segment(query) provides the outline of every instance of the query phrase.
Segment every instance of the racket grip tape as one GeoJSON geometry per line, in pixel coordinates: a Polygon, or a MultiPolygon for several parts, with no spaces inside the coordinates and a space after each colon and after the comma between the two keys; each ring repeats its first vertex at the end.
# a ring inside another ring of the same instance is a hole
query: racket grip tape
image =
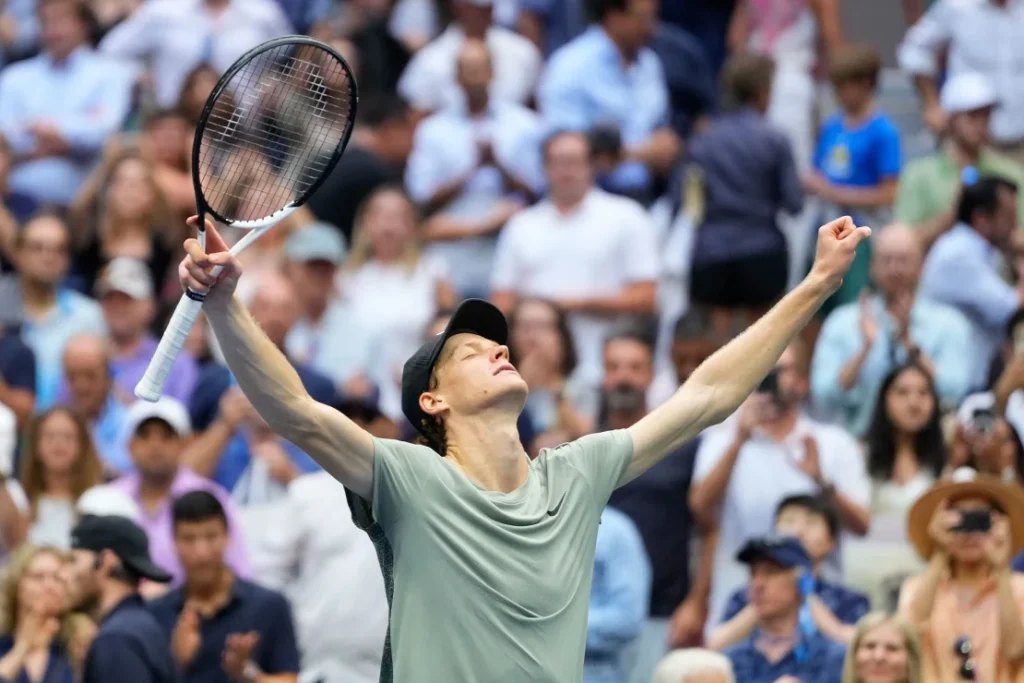
{"type": "Polygon", "coordinates": [[[152,402],[157,401],[161,396],[168,377],[201,310],[204,295],[188,291],[180,299],[143,377],[135,388],[135,394],[138,398],[152,402]]]}

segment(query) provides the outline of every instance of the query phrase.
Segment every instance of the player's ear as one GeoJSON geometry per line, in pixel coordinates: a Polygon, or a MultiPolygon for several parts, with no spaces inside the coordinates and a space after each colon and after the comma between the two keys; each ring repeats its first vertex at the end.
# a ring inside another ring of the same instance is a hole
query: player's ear
{"type": "Polygon", "coordinates": [[[421,393],[419,401],[420,407],[426,414],[432,416],[438,416],[447,411],[448,407],[444,398],[439,392],[434,391],[421,393]]]}

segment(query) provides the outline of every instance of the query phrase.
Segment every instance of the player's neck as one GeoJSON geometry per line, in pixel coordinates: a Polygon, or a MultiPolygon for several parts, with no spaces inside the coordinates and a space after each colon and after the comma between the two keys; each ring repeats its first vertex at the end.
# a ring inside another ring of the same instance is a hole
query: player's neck
{"type": "Polygon", "coordinates": [[[529,459],[520,441],[515,420],[509,420],[506,415],[500,421],[484,419],[462,420],[447,425],[447,458],[463,471],[468,477],[487,490],[510,492],[521,486],[526,479],[529,465],[529,459]]]}

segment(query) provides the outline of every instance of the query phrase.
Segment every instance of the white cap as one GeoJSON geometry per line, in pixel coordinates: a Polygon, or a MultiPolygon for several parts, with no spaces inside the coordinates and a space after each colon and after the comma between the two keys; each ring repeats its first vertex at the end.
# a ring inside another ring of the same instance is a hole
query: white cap
{"type": "Polygon", "coordinates": [[[123,293],[137,300],[150,300],[154,294],[154,289],[151,274],[146,264],[140,260],[127,257],[117,257],[109,262],[101,273],[96,285],[96,296],[101,297],[110,292],[115,291],[123,293]]]}
{"type": "Polygon", "coordinates": [[[174,398],[162,396],[157,402],[150,402],[141,400],[135,401],[127,410],[124,425],[124,433],[127,439],[131,438],[142,423],[151,419],[158,419],[164,422],[180,437],[186,437],[191,435],[191,427],[189,415],[184,405],[174,398]]]}
{"type": "Polygon", "coordinates": [[[79,498],[76,504],[76,510],[80,515],[117,516],[125,517],[137,523],[142,517],[140,508],[136,502],[129,494],[109,484],[101,484],[86,490],[79,498]]]}
{"type": "Polygon", "coordinates": [[[974,111],[999,105],[999,99],[998,94],[989,79],[980,73],[964,73],[949,78],[942,88],[940,96],[940,106],[946,113],[951,115],[974,111]]]}

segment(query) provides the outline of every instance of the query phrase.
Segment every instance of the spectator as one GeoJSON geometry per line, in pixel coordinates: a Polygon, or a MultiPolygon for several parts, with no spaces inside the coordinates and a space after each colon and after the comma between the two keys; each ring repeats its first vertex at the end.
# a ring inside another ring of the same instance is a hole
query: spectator
{"type": "Polygon", "coordinates": [[[82,493],[102,482],[102,466],[91,441],[86,424],[76,413],[64,408],[53,408],[35,418],[28,430],[26,445],[22,458],[20,478],[23,483],[26,506],[25,513],[29,520],[28,540],[38,545],[50,545],[67,550],[71,541],[71,532],[77,521],[76,504],[82,493]]]}
{"type": "Polygon", "coordinates": [[[384,341],[380,350],[384,364],[381,392],[382,409],[394,420],[401,417],[397,384],[402,365],[421,342],[423,331],[437,309],[453,306],[455,297],[448,282],[448,274],[443,263],[421,252],[417,243],[417,216],[412,202],[400,187],[386,186],[374,191],[360,209],[356,222],[355,242],[342,270],[340,284],[343,299],[370,334],[384,341]],[[395,301],[402,301],[404,306],[394,306],[395,301]]]}
{"type": "Polygon", "coordinates": [[[195,212],[196,206],[195,194],[190,171],[192,138],[190,134],[190,122],[179,109],[161,109],[149,114],[144,120],[139,145],[152,156],[156,184],[160,193],[165,197],[171,211],[176,214],[175,219],[182,219],[195,212]]]}
{"type": "Polygon", "coordinates": [[[652,683],[736,683],[730,660],[722,654],[708,650],[693,648],[672,651],[663,658],[655,670],[652,683]]]}
{"type": "Polygon", "coordinates": [[[91,12],[83,0],[42,0],[37,3],[43,54],[4,69],[0,82],[0,134],[7,138],[15,154],[15,163],[10,180],[11,189],[24,193],[39,202],[64,206],[69,205],[107,138],[121,127],[130,109],[132,72],[119,62],[98,55],[87,43],[91,12]]]}
{"type": "Polygon", "coordinates": [[[651,583],[651,570],[641,537],[629,517],[611,507],[606,507],[601,514],[597,536],[594,574],[588,613],[587,638],[583,679],[583,683],[623,683],[629,679],[629,648],[641,633],[647,612],[651,583]]]}
{"type": "MultiPolygon", "coordinates": [[[[698,526],[686,502],[699,443],[698,439],[683,445],[649,470],[614,491],[608,504],[629,516],[641,535],[652,571],[647,617],[635,649],[635,660],[628,681],[649,683],[655,667],[669,648],[699,643],[706,617],[717,531],[711,526],[698,526]],[[693,564],[690,558],[699,534],[701,544],[699,561],[693,564]]],[[[605,343],[604,368],[599,430],[627,429],[644,417],[649,409],[645,401],[653,377],[653,349],[649,338],[637,331],[624,330],[613,334],[605,343]]]]}
{"type": "Polygon", "coordinates": [[[798,540],[788,537],[760,537],[748,541],[737,555],[737,560],[750,566],[749,594],[755,617],[755,630],[751,636],[725,652],[731,661],[738,681],[746,683],[769,683],[793,679],[818,683],[840,683],[845,649],[816,630],[802,627],[800,614],[804,604],[800,588],[801,576],[811,568],[811,561],[798,540]]]}
{"type": "Polygon", "coordinates": [[[922,657],[920,640],[915,628],[902,617],[881,612],[876,612],[865,616],[859,621],[844,663],[842,683],[920,683],[927,679],[922,679],[922,657]]]}
{"type": "Polygon", "coordinates": [[[691,277],[691,300],[711,309],[712,323],[720,334],[728,327],[726,318],[739,308],[751,323],[786,291],[789,268],[786,239],[775,219],[782,210],[794,215],[803,207],[803,196],[789,143],[764,117],[772,87],[775,66],[769,57],[740,54],[729,59],[722,77],[728,102],[727,111],[691,140],[683,169],[685,173],[696,172],[703,178],[705,210],[694,240],[691,277]]]}
{"type": "Polygon", "coordinates": [[[547,60],[554,52],[586,30],[586,16],[588,7],[581,2],[557,2],[550,0],[520,0],[517,21],[517,29],[520,34],[529,38],[536,46],[542,50],[547,60]]]}
{"type": "Polygon", "coordinates": [[[508,219],[541,190],[544,182],[540,154],[542,123],[538,116],[521,105],[490,97],[489,92],[492,86],[492,57],[482,39],[466,39],[457,56],[457,80],[463,101],[431,116],[419,125],[405,177],[406,187],[427,216],[434,214],[424,227],[422,238],[429,244],[428,251],[446,263],[456,289],[462,296],[486,296],[497,234],[508,219]]]}
{"type": "Polygon", "coordinates": [[[454,20],[440,36],[417,52],[406,68],[397,85],[398,93],[416,110],[422,114],[428,114],[459,102],[459,95],[456,83],[458,56],[466,39],[484,40],[491,55],[494,77],[491,94],[496,100],[526,104],[532,96],[542,62],[541,53],[528,39],[500,26],[492,25],[493,0],[452,0],[454,20]]]}
{"type": "Polygon", "coordinates": [[[83,519],[73,531],[72,549],[74,573],[81,592],[81,609],[91,613],[99,626],[85,659],[81,683],[107,683],[113,679],[144,683],[175,683],[180,680],[170,650],[168,640],[138,594],[139,583],[143,579],[160,583],[169,581],[171,576],[154,564],[149,555],[146,534],[129,519],[117,516],[91,516],[83,519]]]}
{"type": "Polygon", "coordinates": [[[187,121],[193,125],[197,124],[206,102],[216,86],[221,72],[207,62],[201,62],[189,71],[181,87],[177,100],[176,108],[183,113],[187,121]]]}
{"type": "MultiPolygon", "coordinates": [[[[8,424],[11,435],[24,428],[31,416],[35,405],[36,379],[36,366],[35,355],[22,339],[20,333],[20,325],[14,322],[5,322],[0,314],[0,410],[5,409],[10,414],[5,420],[8,424]]],[[[11,441],[10,451],[0,450],[0,462],[4,461],[5,454],[12,451],[15,444],[11,441]]],[[[5,440],[0,436],[0,443],[5,440]]]]}
{"type": "Polygon", "coordinates": [[[112,380],[111,359],[104,341],[96,337],[82,335],[70,340],[65,348],[63,367],[68,390],[66,399],[59,405],[66,405],[86,420],[104,469],[114,473],[130,472],[131,464],[126,447],[126,439],[123,429],[125,418],[125,410],[119,390],[112,380]]]}
{"type": "Polygon", "coordinates": [[[10,188],[10,173],[14,164],[14,155],[10,145],[6,138],[0,133],[0,272],[11,270],[11,263],[18,226],[28,220],[38,210],[38,202],[30,196],[22,192],[15,191],[10,188]]]}
{"type": "Polygon", "coordinates": [[[299,669],[299,657],[290,607],[284,595],[245,580],[235,574],[224,562],[229,536],[227,514],[215,496],[205,491],[194,491],[181,496],[173,505],[173,528],[176,549],[185,571],[185,583],[149,605],[169,641],[184,683],[203,681],[226,683],[242,680],[257,681],[265,677],[279,683],[296,683],[299,669]]]}
{"type": "MultiPolygon", "coordinates": [[[[1020,185],[1024,183],[1024,167],[990,148],[989,122],[993,111],[1000,101],[992,84],[981,74],[966,73],[948,78],[942,89],[941,106],[948,121],[941,147],[935,155],[915,161],[908,165],[901,176],[895,206],[895,218],[915,228],[927,251],[938,238],[954,227],[957,221],[957,199],[962,191],[964,169],[973,168],[982,176],[1004,177],[1020,185]]],[[[1018,225],[1024,225],[1024,204],[1018,207],[1018,225]]]]}
{"type": "Polygon", "coordinates": [[[907,513],[916,500],[940,477],[946,465],[946,447],[940,422],[940,402],[931,374],[920,365],[912,363],[892,370],[882,383],[870,426],[865,436],[868,473],[871,479],[871,527],[863,539],[852,539],[844,556],[845,575],[850,584],[868,593],[877,607],[892,607],[890,597],[902,579],[921,569],[920,562],[909,546],[906,525],[907,513]]]}
{"type": "Polygon", "coordinates": [[[538,108],[551,129],[588,132],[603,128],[611,144],[601,147],[597,167],[599,182],[606,190],[631,196],[647,204],[656,198],[654,180],[668,175],[678,158],[680,143],[670,124],[669,95],[664,72],[657,56],[647,45],[653,35],[658,4],[652,0],[601,0],[594,4],[595,25],[552,55],[538,89],[538,108]]]}
{"type": "Polygon", "coordinates": [[[245,52],[263,41],[290,33],[292,29],[277,3],[271,0],[159,0],[144,3],[126,20],[109,32],[100,45],[102,52],[111,56],[149,61],[153,66],[153,84],[156,101],[160,107],[171,107],[176,103],[189,73],[198,65],[208,63],[220,74],[245,52]]]}
{"type": "Polygon", "coordinates": [[[299,644],[303,653],[303,679],[319,680],[325,683],[378,683],[389,611],[375,552],[369,538],[352,523],[350,510],[338,508],[338,500],[345,495],[344,487],[325,471],[299,477],[289,487],[286,509],[276,516],[254,553],[255,572],[263,584],[288,595],[294,610],[299,644]],[[322,523],[327,517],[333,521],[329,526],[322,523]]]}
{"type": "Polygon", "coordinates": [[[870,485],[858,443],[840,427],[811,420],[800,406],[807,393],[807,361],[801,343],[795,342],[782,354],[771,379],[742,405],[735,418],[705,432],[698,452],[689,501],[697,519],[708,525],[717,518],[720,534],[714,568],[710,612],[714,616],[722,614],[727,597],[743,583],[742,571],[733,558],[746,539],[771,532],[776,506],[787,496],[805,493],[829,497],[837,508],[842,528],[860,536],[868,530],[870,485]]]}
{"type": "Polygon", "coordinates": [[[65,608],[67,592],[62,573],[68,559],[64,553],[51,547],[26,546],[7,564],[0,590],[0,634],[0,677],[7,681],[45,681],[49,683],[75,683],[75,672],[67,651],[69,632],[69,620],[65,608]]]}
{"type": "Polygon", "coordinates": [[[996,414],[993,395],[986,391],[966,397],[952,417],[953,426],[947,466],[947,473],[965,465],[982,473],[1000,477],[1007,483],[1021,483],[1019,468],[1023,450],[1018,435],[1004,418],[996,414]]]}
{"type": "Polygon", "coordinates": [[[962,467],[954,472],[950,480],[937,484],[917,501],[908,515],[908,529],[912,544],[929,565],[925,572],[907,580],[900,594],[900,610],[922,634],[923,680],[954,680],[965,669],[982,681],[1011,681],[1020,675],[1024,658],[1024,627],[1021,615],[1022,576],[1010,572],[1010,558],[1024,547],[1024,496],[1019,487],[962,467]],[[972,595],[970,602],[962,600],[961,595],[972,595]],[[971,518],[982,520],[976,526],[971,518]]]}
{"type": "MultiPolygon", "coordinates": [[[[816,631],[833,642],[846,646],[852,641],[857,622],[869,612],[869,603],[864,595],[823,577],[823,570],[827,558],[836,550],[839,530],[838,514],[831,502],[819,496],[801,494],[786,498],[778,506],[775,518],[775,534],[797,538],[810,559],[810,573],[813,578],[809,595],[804,595],[816,631]]],[[[723,616],[723,623],[714,632],[708,642],[709,647],[721,650],[749,637],[757,624],[758,616],[747,589],[738,589],[730,598],[723,616]]]]}
{"type": "Polygon", "coordinates": [[[125,425],[134,472],[112,482],[111,487],[129,497],[138,504],[141,514],[137,522],[148,535],[152,559],[171,574],[173,583],[179,583],[184,577],[182,565],[174,550],[174,537],[171,513],[174,500],[193,490],[207,491],[220,500],[231,523],[225,561],[236,574],[247,577],[250,573],[244,538],[238,524],[238,514],[224,489],[181,465],[182,455],[191,436],[191,427],[185,407],[175,399],[165,396],[155,403],[136,401],[127,411],[125,425]]]}
{"type": "Polygon", "coordinates": [[[378,355],[379,343],[361,324],[337,295],[336,278],[338,270],[345,258],[344,240],[332,226],[322,223],[314,223],[291,234],[285,245],[285,273],[292,282],[302,315],[291,328],[285,340],[285,347],[291,357],[330,378],[342,393],[348,395],[369,395],[378,392],[370,379],[381,363],[378,355]],[[334,342],[341,338],[346,339],[343,345],[334,342]]]}
{"type": "Polygon", "coordinates": [[[994,372],[990,374],[995,414],[1004,417],[1018,435],[1024,434],[1024,391],[1024,351],[1024,309],[1018,309],[1008,322],[1002,350],[1001,367],[994,367],[994,372]]]}
{"type": "Polygon", "coordinates": [[[684,141],[696,129],[706,123],[706,117],[715,110],[717,103],[717,80],[702,44],[696,37],[681,28],[662,21],[656,27],[650,45],[662,64],[668,90],[671,116],[670,124],[674,132],[684,141]]]}
{"type": "Polygon", "coordinates": [[[70,234],[65,223],[54,214],[41,214],[29,221],[18,235],[15,245],[17,272],[14,282],[13,316],[23,321],[22,338],[35,354],[37,367],[36,410],[44,410],[54,404],[60,383],[62,358],[65,344],[74,336],[85,333],[104,334],[105,326],[101,307],[94,301],[61,285],[68,272],[70,249],[70,234]]]}
{"type": "Polygon", "coordinates": [[[718,340],[710,327],[709,317],[706,310],[698,307],[692,307],[676,321],[672,333],[671,345],[669,350],[671,367],[657,374],[652,383],[648,399],[651,408],[657,407],[669,399],[688,378],[697,367],[720,347],[718,340]]]}
{"type": "Polygon", "coordinates": [[[578,365],[572,379],[589,388],[600,384],[602,343],[618,318],[633,315],[650,315],[655,309],[656,252],[654,226],[640,205],[630,199],[613,196],[594,186],[590,144],[581,133],[561,132],[549,137],[544,146],[544,163],[549,186],[549,198],[518,214],[504,229],[498,243],[491,286],[493,300],[503,311],[511,311],[519,297],[538,297],[550,300],[569,315],[570,328],[576,343],[578,365]]]}
{"type": "Polygon", "coordinates": [[[348,244],[353,244],[353,234],[357,211],[378,188],[401,181],[401,169],[405,166],[413,145],[414,124],[408,106],[396,96],[379,95],[360,99],[358,117],[348,146],[338,163],[306,205],[318,219],[333,225],[341,232],[348,244]],[[347,201],[338,201],[338,197],[345,197],[347,201]]]}
{"type": "Polygon", "coordinates": [[[1016,38],[1024,28],[1024,16],[1019,13],[1013,3],[1002,0],[963,3],[958,0],[938,0],[908,31],[897,51],[898,62],[902,69],[912,74],[919,94],[925,122],[936,135],[944,134],[948,126],[947,109],[938,98],[937,79],[942,71],[949,82],[966,73],[980,73],[997,87],[998,100],[1004,105],[993,115],[990,128],[992,140],[1019,163],[1024,163],[1024,126],[1014,113],[1024,104],[1024,81],[1015,65],[1021,47],[1016,38]]]}
{"type": "Polygon", "coordinates": [[[873,240],[870,275],[876,292],[863,294],[858,302],[839,306],[826,318],[816,345],[811,374],[814,405],[822,414],[835,419],[855,435],[863,435],[868,428],[882,381],[893,369],[909,362],[920,364],[933,376],[941,401],[953,405],[966,394],[974,380],[970,324],[960,312],[948,305],[929,300],[919,288],[923,259],[920,242],[909,228],[898,223],[881,231],[873,240]]]}
{"type": "Polygon", "coordinates": [[[921,279],[920,294],[935,301],[950,305],[961,311],[971,323],[970,347],[972,351],[969,386],[982,387],[986,385],[990,365],[1001,344],[1007,322],[1024,300],[1024,282],[1016,288],[1002,280],[997,263],[999,254],[1009,246],[1010,236],[1015,229],[1018,206],[1018,188],[1011,181],[989,176],[963,189],[959,203],[956,226],[938,239],[926,258],[921,279]]]}

